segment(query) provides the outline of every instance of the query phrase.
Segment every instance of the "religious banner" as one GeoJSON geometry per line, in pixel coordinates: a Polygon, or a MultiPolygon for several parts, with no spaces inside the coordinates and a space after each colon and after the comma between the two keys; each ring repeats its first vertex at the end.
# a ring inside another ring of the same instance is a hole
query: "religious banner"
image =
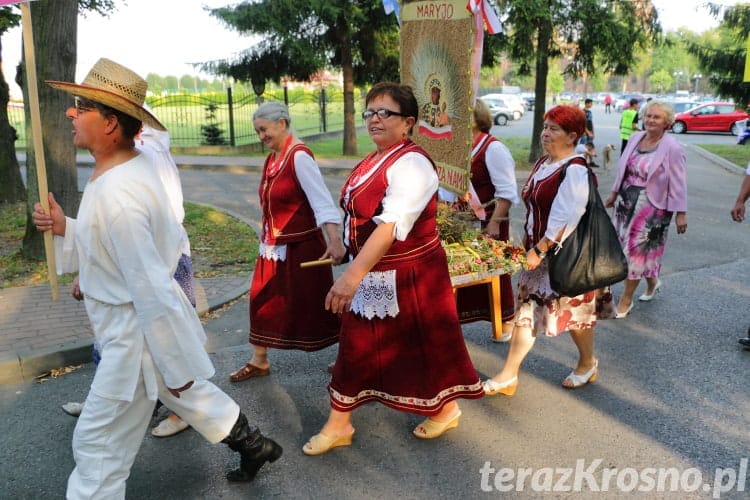
{"type": "Polygon", "coordinates": [[[401,83],[412,86],[419,106],[419,118],[413,140],[428,152],[437,165],[441,186],[459,195],[463,195],[468,192],[472,142],[472,115],[478,77],[478,64],[481,59],[481,22],[479,26],[480,43],[478,52],[476,48],[477,23],[465,0],[427,1],[406,1],[402,2],[400,14],[401,26],[401,83]]]}

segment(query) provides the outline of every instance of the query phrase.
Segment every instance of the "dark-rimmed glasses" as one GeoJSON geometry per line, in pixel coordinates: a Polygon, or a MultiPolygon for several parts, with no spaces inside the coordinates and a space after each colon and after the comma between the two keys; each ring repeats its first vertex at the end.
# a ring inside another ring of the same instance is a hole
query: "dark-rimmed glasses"
{"type": "Polygon", "coordinates": [[[391,116],[402,116],[400,117],[408,116],[401,113],[386,109],[382,108],[374,111],[372,110],[367,110],[362,113],[362,117],[365,121],[369,120],[376,115],[381,119],[385,119],[391,116]]]}
{"type": "Polygon", "coordinates": [[[74,107],[76,111],[76,115],[79,116],[83,113],[97,109],[97,105],[93,102],[83,98],[74,95],[74,107]]]}

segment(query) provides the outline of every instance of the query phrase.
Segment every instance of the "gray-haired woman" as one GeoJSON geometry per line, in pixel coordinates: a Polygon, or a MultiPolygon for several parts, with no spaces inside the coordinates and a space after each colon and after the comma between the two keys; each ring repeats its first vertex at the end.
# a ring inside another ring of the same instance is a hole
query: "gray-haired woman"
{"type": "Polygon", "coordinates": [[[253,116],[253,124],[260,139],[271,151],[264,164],[259,190],[262,218],[260,245],[250,289],[250,318],[249,341],[254,347],[250,361],[230,375],[230,381],[237,382],[269,374],[268,348],[315,351],[337,343],[340,323],[337,316],[324,308],[325,297],[333,283],[333,275],[331,266],[300,267],[301,262],[331,258],[336,265],[342,262],[345,252],[339,228],[341,217],[310,150],[290,130],[291,119],[287,107],[277,102],[268,102],[261,105],[253,116]]]}

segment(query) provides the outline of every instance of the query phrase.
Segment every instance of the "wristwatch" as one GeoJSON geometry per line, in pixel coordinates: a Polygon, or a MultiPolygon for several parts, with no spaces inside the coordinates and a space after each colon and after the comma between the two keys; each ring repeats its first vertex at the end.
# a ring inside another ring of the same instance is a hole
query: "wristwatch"
{"type": "Polygon", "coordinates": [[[546,257],[547,253],[546,251],[542,251],[536,244],[533,248],[535,252],[539,257],[540,259],[544,259],[546,257]]]}

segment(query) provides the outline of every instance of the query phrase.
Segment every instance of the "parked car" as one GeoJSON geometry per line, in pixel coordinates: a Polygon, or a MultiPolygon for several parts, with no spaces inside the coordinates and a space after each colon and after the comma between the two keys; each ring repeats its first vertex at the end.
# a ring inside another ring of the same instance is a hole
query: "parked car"
{"type": "Polygon", "coordinates": [[[528,111],[529,110],[530,111],[534,109],[535,101],[535,94],[530,92],[525,92],[527,93],[521,93],[521,96],[528,111]]]}
{"type": "Polygon", "coordinates": [[[693,101],[674,101],[668,103],[672,105],[672,106],[676,114],[685,112],[698,106],[701,102],[693,101]]]}
{"type": "Polygon", "coordinates": [[[622,112],[625,108],[629,106],[629,101],[633,98],[638,99],[641,104],[645,101],[645,97],[639,94],[622,94],[618,95],[613,104],[614,110],[618,112],[622,112]]]}
{"type": "Polygon", "coordinates": [[[524,114],[526,109],[523,101],[519,94],[507,94],[497,93],[495,94],[488,94],[482,97],[493,99],[501,99],[512,111],[514,120],[520,120],[524,114]]]}
{"type": "Polygon", "coordinates": [[[503,99],[484,96],[479,98],[488,106],[494,124],[496,125],[505,126],[510,121],[514,120],[514,112],[507,105],[503,99]]]}
{"type": "Polygon", "coordinates": [[[673,133],[684,133],[689,131],[716,132],[729,132],[737,136],[741,131],[737,122],[741,120],[747,119],[749,115],[745,111],[737,110],[733,103],[723,102],[713,102],[700,105],[685,112],[676,114],[672,128],[673,133]]]}

